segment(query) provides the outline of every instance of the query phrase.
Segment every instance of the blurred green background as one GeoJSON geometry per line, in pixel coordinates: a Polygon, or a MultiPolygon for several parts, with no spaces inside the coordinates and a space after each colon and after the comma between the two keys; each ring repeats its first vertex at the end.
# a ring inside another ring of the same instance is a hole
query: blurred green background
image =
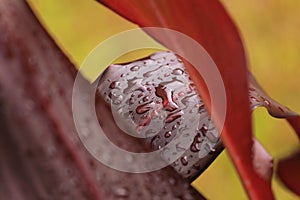
{"type": "MultiPolygon", "coordinates": [[[[300,47],[300,1],[290,0],[283,1],[279,0],[260,0],[243,1],[223,0],[224,4],[239,28],[243,38],[252,72],[267,92],[275,99],[294,110],[300,113],[300,91],[299,87],[300,47]]],[[[125,30],[138,27],[121,18],[104,7],[93,1],[81,0],[29,0],[41,20],[49,31],[75,64],[80,65],[91,50],[98,44],[112,35],[125,30]]],[[[210,199],[247,199],[238,177],[225,150],[207,171],[192,184],[210,199]]],[[[258,109],[253,113],[254,123],[254,130],[257,137],[275,159],[275,161],[291,153],[299,147],[297,138],[286,122],[282,120],[271,118],[264,109],[258,109]]],[[[299,199],[286,189],[275,176],[273,183],[273,189],[278,200],[299,199]]],[[[94,74],[86,73],[87,77],[94,74]]],[[[122,59],[133,58],[128,56],[122,59]]]]}

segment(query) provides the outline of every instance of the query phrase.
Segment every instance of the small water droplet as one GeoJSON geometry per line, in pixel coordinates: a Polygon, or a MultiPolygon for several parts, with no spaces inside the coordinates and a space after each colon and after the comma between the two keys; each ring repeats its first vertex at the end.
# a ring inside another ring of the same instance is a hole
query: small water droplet
{"type": "Polygon", "coordinates": [[[197,133],[195,137],[194,138],[193,142],[190,147],[190,150],[193,152],[199,152],[200,150],[200,144],[202,141],[200,133],[197,133]]]}
{"type": "Polygon", "coordinates": [[[183,70],[179,68],[175,68],[177,69],[174,69],[172,73],[175,75],[182,75],[183,74],[183,70]]]}
{"type": "Polygon", "coordinates": [[[135,102],[133,98],[131,98],[129,100],[129,104],[131,105],[135,103],[133,102],[135,102]]]}
{"type": "Polygon", "coordinates": [[[138,98],[142,97],[144,94],[142,92],[138,94],[138,98]]]}
{"type": "Polygon", "coordinates": [[[179,118],[183,115],[183,111],[180,110],[180,111],[173,113],[169,114],[166,119],[165,121],[166,123],[170,123],[179,118]]]}
{"type": "Polygon", "coordinates": [[[250,100],[256,102],[258,102],[257,98],[256,98],[252,96],[250,96],[250,100]]]}
{"type": "Polygon", "coordinates": [[[264,103],[268,106],[270,106],[270,102],[268,100],[264,100],[264,103]]]}
{"type": "Polygon", "coordinates": [[[136,108],[136,113],[140,114],[144,114],[145,113],[151,109],[153,108],[154,104],[154,102],[149,102],[151,103],[148,103],[141,105],[136,108]]]}
{"type": "Polygon", "coordinates": [[[114,89],[120,86],[120,82],[116,81],[114,81],[110,84],[109,88],[112,89],[114,89]]]}
{"type": "Polygon", "coordinates": [[[204,135],[206,135],[208,129],[206,125],[203,124],[203,125],[200,130],[203,134],[204,135]]]}
{"type": "Polygon", "coordinates": [[[113,194],[117,197],[127,197],[129,196],[129,192],[128,189],[127,189],[123,187],[114,187],[113,190],[113,194]]]}
{"type": "Polygon", "coordinates": [[[185,157],[181,157],[181,161],[182,165],[187,166],[185,165],[189,165],[188,164],[187,156],[183,156],[185,157]]]}
{"type": "Polygon", "coordinates": [[[199,144],[197,143],[193,143],[190,148],[190,149],[192,152],[196,152],[200,151],[199,144]]]}
{"type": "Polygon", "coordinates": [[[176,130],[177,129],[177,125],[176,124],[172,126],[172,130],[176,130]]]}
{"type": "Polygon", "coordinates": [[[145,102],[149,100],[150,99],[149,96],[147,96],[143,98],[144,103],[145,102]]]}
{"type": "Polygon", "coordinates": [[[169,131],[165,133],[165,137],[168,138],[173,134],[171,133],[173,132],[169,131]]]}
{"type": "Polygon", "coordinates": [[[138,71],[140,67],[138,66],[134,66],[129,69],[132,71],[138,71]]]}

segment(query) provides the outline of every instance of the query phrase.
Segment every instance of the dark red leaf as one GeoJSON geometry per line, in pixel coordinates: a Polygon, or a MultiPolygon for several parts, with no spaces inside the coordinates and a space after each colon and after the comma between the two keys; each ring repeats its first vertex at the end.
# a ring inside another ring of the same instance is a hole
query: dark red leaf
{"type": "MultiPolygon", "coordinates": [[[[145,199],[159,195],[165,199],[204,199],[193,188],[169,167],[159,171],[145,174],[132,174],[119,172],[103,165],[95,160],[85,148],[79,139],[75,126],[72,114],[72,92],[76,71],[75,67],[58,47],[31,11],[24,1],[14,1],[0,0],[0,127],[0,199],[20,199],[24,200],[39,199],[64,199],[97,200],[101,199],[110,200],[127,198],[132,199],[145,199]]],[[[112,119],[107,114],[108,108],[97,107],[98,114],[106,115],[105,128],[115,132],[117,128],[111,126],[112,119]]],[[[126,145],[139,148],[140,144],[126,140],[126,135],[119,137],[119,142],[126,145]]],[[[92,105],[82,104],[81,109],[86,110],[92,105]]],[[[85,126],[89,127],[88,121],[85,126]]]]}
{"type": "MultiPolygon", "coordinates": [[[[253,199],[273,199],[270,184],[258,175],[252,165],[252,132],[251,121],[248,97],[248,72],[244,49],[237,29],[232,21],[219,1],[193,0],[189,1],[179,0],[175,1],[169,0],[155,1],[151,0],[145,1],[135,0],[129,1],[109,0],[99,1],[104,4],[121,15],[142,27],[152,26],[169,28],[184,33],[199,42],[209,53],[217,65],[225,84],[227,107],[225,126],[222,130],[221,123],[218,116],[213,119],[218,129],[222,131],[223,142],[224,142],[234,162],[246,188],[249,196],[253,199]]],[[[209,109],[211,104],[208,92],[205,85],[193,68],[188,65],[186,65],[192,79],[195,83],[204,101],[209,109]]],[[[170,37],[157,35],[149,31],[150,36],[151,35],[171,50],[176,46],[183,52],[189,52],[188,47],[170,37]]],[[[216,113],[222,113],[222,109],[216,105],[216,113]]]]}
{"type": "Polygon", "coordinates": [[[282,160],[278,163],[277,173],[280,178],[285,185],[298,195],[300,196],[300,172],[299,174],[300,166],[300,151],[298,151],[298,152],[289,157],[282,160]]]}

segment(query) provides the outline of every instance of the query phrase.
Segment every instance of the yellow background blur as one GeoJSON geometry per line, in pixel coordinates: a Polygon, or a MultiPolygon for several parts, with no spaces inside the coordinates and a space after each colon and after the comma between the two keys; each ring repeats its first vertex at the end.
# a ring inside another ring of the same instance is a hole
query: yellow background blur
{"type": "MultiPolygon", "coordinates": [[[[237,24],[244,40],[250,64],[251,70],[268,93],[275,99],[300,113],[299,69],[300,65],[300,1],[290,0],[283,1],[279,0],[260,0],[243,1],[223,0],[225,6],[237,24]]],[[[78,67],[90,51],[99,43],[116,33],[129,29],[137,27],[108,10],[94,1],[82,0],[30,0],[40,18],[52,35],[78,67]]],[[[193,183],[195,187],[210,199],[248,199],[240,183],[237,175],[225,151],[221,155],[204,174],[193,183]]],[[[297,138],[285,121],[269,117],[264,109],[259,109],[254,112],[254,130],[258,138],[275,159],[288,155],[299,146],[297,138]]],[[[284,188],[275,176],[273,183],[273,189],[277,199],[297,199],[297,197],[284,188]]]]}

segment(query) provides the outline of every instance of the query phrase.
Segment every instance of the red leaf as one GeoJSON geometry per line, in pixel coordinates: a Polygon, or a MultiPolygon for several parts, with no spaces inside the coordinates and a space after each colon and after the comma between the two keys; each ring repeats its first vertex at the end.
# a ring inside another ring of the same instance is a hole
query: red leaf
{"type": "MultiPolygon", "coordinates": [[[[273,197],[269,183],[261,178],[256,172],[252,164],[252,131],[248,95],[248,80],[247,76],[248,72],[244,49],[237,29],[232,21],[219,1],[192,0],[190,1],[179,0],[175,1],[168,0],[160,1],[154,1],[150,0],[146,1],[135,0],[129,1],[109,0],[99,1],[126,18],[143,27],[152,26],[169,28],[178,31],[187,35],[199,42],[208,52],[214,60],[217,65],[223,79],[225,85],[227,105],[227,110],[225,124],[223,131],[218,116],[213,120],[220,131],[222,130],[223,140],[236,166],[246,188],[249,196],[253,199],[272,199],[273,197]]],[[[208,92],[204,83],[191,67],[186,66],[203,99],[209,109],[211,104],[208,92]]],[[[177,46],[184,52],[190,50],[178,41],[174,41],[171,37],[156,35],[150,32],[153,37],[169,48],[177,46]]],[[[222,108],[216,107],[216,113],[222,113],[222,108]]]]}
{"type": "Polygon", "coordinates": [[[279,162],[277,170],[277,173],[280,178],[285,185],[298,195],[300,195],[300,175],[299,171],[300,167],[300,151],[298,151],[298,152],[291,156],[279,162]]]}
{"type": "MultiPolygon", "coordinates": [[[[25,1],[10,1],[0,0],[0,122],[0,175],[1,179],[0,190],[0,199],[65,199],[96,200],[103,199],[107,200],[124,199],[145,199],[154,198],[158,195],[164,199],[204,199],[184,180],[169,167],[158,171],[145,174],[134,174],[119,172],[96,161],[86,149],[79,139],[72,114],[72,91],[76,74],[76,69],[37,20],[25,1]]],[[[97,113],[106,116],[104,120],[107,133],[112,134],[118,130],[111,125],[112,119],[107,108],[96,105],[97,113]]],[[[121,144],[129,146],[134,150],[140,147],[140,143],[128,140],[124,134],[116,139],[121,144]]],[[[92,106],[87,103],[82,103],[79,108],[86,112],[92,106]]],[[[89,132],[91,115],[85,119],[86,132],[89,132]]],[[[84,85],[89,84],[87,80],[83,80],[84,84],[81,93],[85,95],[84,85]]]]}

